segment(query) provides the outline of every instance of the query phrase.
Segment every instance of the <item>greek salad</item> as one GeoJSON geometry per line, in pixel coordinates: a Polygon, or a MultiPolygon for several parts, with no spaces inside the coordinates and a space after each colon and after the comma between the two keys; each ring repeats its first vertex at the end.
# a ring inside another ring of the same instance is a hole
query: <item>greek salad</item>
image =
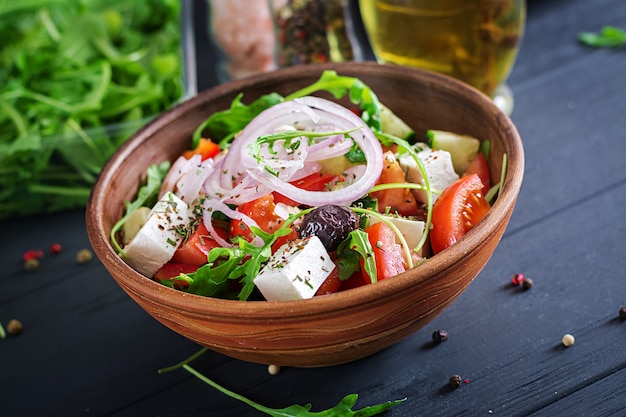
{"type": "Polygon", "coordinates": [[[118,254],[137,271],[171,288],[199,295],[231,299],[275,301],[305,299],[375,283],[414,268],[456,242],[487,214],[501,184],[492,185],[488,167],[489,141],[451,132],[430,130],[422,140],[416,140],[415,131],[377,99],[376,94],[359,79],[325,71],[315,83],[285,97],[272,92],[246,106],[240,94],[228,109],[211,115],[194,133],[190,148],[174,161],[151,165],[134,201],[126,203],[125,214],[111,230],[111,241],[118,254]],[[336,99],[348,96],[354,108],[348,108],[313,93],[326,90],[336,99]]]}

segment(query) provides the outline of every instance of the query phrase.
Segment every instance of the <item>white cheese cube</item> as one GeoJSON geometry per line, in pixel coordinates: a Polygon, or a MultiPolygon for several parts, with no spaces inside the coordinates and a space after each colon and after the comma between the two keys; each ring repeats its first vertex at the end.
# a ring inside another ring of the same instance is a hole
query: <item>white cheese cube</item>
{"type": "Polygon", "coordinates": [[[284,245],[278,249],[259,273],[254,282],[266,300],[273,301],[294,300],[312,298],[325,280],[335,267],[334,263],[324,247],[320,239],[316,236],[312,236],[306,239],[299,239],[284,245]]]}
{"type": "Polygon", "coordinates": [[[167,192],[152,209],[145,224],[141,227],[137,233],[124,248],[127,263],[139,272],[148,277],[152,277],[160,268],[172,258],[183,237],[174,229],[187,227],[189,221],[187,204],[171,192],[167,192]]]}
{"type": "MultiPolygon", "coordinates": [[[[405,218],[389,216],[383,216],[392,222],[398,229],[406,241],[408,247],[412,250],[418,245],[424,233],[425,227],[425,222],[422,221],[405,218]]],[[[370,216],[370,224],[372,225],[380,222],[381,220],[375,216],[370,216]]],[[[400,243],[400,239],[396,236],[396,243],[400,243]]],[[[418,255],[422,256],[423,249],[418,252],[418,255]]]]}
{"type": "MultiPolygon", "coordinates": [[[[454,170],[450,153],[443,150],[435,150],[429,148],[418,151],[417,155],[424,166],[432,192],[433,203],[440,193],[450,185],[459,179],[459,175],[454,170]]],[[[414,158],[409,153],[403,153],[399,159],[399,164],[404,170],[407,181],[424,185],[424,180],[422,174],[414,158]]],[[[427,203],[427,194],[425,190],[414,190],[414,195],[417,200],[423,203],[427,203]]]]}

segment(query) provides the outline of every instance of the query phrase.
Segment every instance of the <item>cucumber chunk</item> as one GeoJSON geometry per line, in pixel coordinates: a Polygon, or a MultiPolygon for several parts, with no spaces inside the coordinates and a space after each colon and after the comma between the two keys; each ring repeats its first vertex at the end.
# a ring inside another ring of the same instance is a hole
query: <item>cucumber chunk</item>
{"type": "Polygon", "coordinates": [[[457,174],[462,175],[467,169],[472,161],[476,156],[480,149],[481,143],[479,139],[468,135],[462,135],[451,132],[438,130],[428,130],[426,135],[429,146],[434,149],[444,150],[450,153],[454,169],[457,174]]]}
{"type": "Polygon", "coordinates": [[[413,129],[406,124],[403,120],[394,113],[387,107],[381,104],[381,128],[382,132],[388,134],[410,141],[415,137],[415,133],[413,129]]]}

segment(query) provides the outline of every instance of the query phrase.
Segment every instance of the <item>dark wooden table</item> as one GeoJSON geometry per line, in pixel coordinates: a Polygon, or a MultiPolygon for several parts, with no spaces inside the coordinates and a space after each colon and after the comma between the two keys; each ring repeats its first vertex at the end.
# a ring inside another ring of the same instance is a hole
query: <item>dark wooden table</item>
{"type": "MultiPolygon", "coordinates": [[[[430,325],[387,350],[369,358],[341,366],[316,369],[286,368],[273,377],[264,365],[245,363],[209,351],[193,366],[221,384],[267,406],[280,407],[311,402],[314,410],[328,409],[348,393],[359,393],[358,407],[406,397],[407,401],[385,413],[389,416],[626,416],[626,322],[618,319],[618,309],[626,304],[626,49],[592,49],[576,42],[579,31],[596,31],[608,24],[626,28],[626,3],[622,0],[529,0],[527,30],[519,58],[509,81],[517,102],[512,116],[525,143],[526,175],[517,206],[505,236],[488,265],[464,294],[430,325]],[[535,286],[526,292],[510,286],[510,278],[517,272],[533,278],[535,286]],[[449,340],[434,347],[429,343],[434,329],[447,329],[449,340]],[[457,391],[447,388],[448,377],[457,373],[467,380],[457,391]],[[560,338],[568,332],[577,337],[573,347],[562,347],[560,338]]],[[[197,351],[198,346],[163,327],[131,301],[96,260],[81,266],[74,261],[77,250],[89,247],[82,210],[1,223],[0,323],[17,317],[24,325],[23,333],[0,341],[0,416],[253,416],[259,413],[209,387],[183,370],[157,375],[157,369],[176,363],[197,351]],[[57,241],[64,249],[56,257],[47,253],[36,272],[24,272],[21,256],[28,249],[47,248],[57,241]]]]}

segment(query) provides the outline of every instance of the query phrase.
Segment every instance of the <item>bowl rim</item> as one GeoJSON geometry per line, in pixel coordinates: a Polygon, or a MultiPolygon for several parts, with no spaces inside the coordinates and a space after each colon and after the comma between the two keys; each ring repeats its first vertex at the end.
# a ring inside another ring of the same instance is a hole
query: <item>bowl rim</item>
{"type": "Polygon", "coordinates": [[[307,311],[307,316],[340,312],[359,305],[385,302],[390,297],[398,297],[412,285],[422,285],[438,272],[451,268],[467,254],[471,248],[484,244],[497,228],[500,221],[505,219],[515,202],[522,183],[524,164],[523,146],[518,131],[510,118],[497,108],[490,98],[478,90],[462,82],[447,76],[429,71],[373,62],[350,62],[344,63],[305,65],[272,71],[272,77],[289,78],[318,75],[325,69],[335,70],[339,73],[362,72],[369,77],[378,76],[412,79],[418,79],[429,84],[436,84],[448,94],[460,89],[466,90],[468,99],[496,117],[498,126],[512,141],[505,143],[505,151],[508,155],[508,162],[504,185],[496,201],[483,220],[451,247],[432,257],[418,267],[371,286],[365,286],[304,300],[278,301],[243,301],[214,298],[187,293],[169,288],[137,272],[116,254],[108,239],[109,233],[103,227],[104,217],[103,211],[98,209],[105,206],[105,183],[113,177],[117,167],[139,147],[144,139],[153,135],[183,113],[203,102],[226,95],[232,95],[246,89],[269,81],[268,74],[261,74],[222,84],[201,92],[162,113],[142,127],[118,149],[105,165],[91,193],[87,204],[86,215],[88,237],[97,255],[110,262],[102,262],[116,281],[124,277],[124,285],[135,289],[144,298],[148,292],[151,302],[192,313],[196,312],[226,319],[243,318],[250,320],[285,319],[285,311],[292,312],[307,311]]]}

